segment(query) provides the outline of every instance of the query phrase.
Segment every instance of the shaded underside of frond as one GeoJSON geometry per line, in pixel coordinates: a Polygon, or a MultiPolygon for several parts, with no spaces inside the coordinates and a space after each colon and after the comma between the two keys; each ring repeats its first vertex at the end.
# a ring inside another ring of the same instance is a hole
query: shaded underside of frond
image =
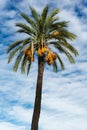
{"type": "Polygon", "coordinates": [[[62,60],[58,54],[57,53],[57,57],[60,64],[62,70],[64,70],[64,64],[62,60]]]}
{"type": "Polygon", "coordinates": [[[56,61],[54,61],[53,64],[53,71],[56,72],[58,71],[58,65],[56,61]]]}

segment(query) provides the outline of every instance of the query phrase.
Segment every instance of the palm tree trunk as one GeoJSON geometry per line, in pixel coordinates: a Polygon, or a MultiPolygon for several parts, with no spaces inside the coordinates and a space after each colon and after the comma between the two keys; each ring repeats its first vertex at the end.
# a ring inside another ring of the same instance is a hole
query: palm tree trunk
{"type": "Polygon", "coordinates": [[[39,57],[38,60],[38,73],[37,80],[36,91],[36,95],[35,99],[34,108],[32,119],[31,130],[38,130],[39,118],[40,117],[41,105],[42,91],[42,83],[43,79],[44,65],[44,57],[39,57]]]}

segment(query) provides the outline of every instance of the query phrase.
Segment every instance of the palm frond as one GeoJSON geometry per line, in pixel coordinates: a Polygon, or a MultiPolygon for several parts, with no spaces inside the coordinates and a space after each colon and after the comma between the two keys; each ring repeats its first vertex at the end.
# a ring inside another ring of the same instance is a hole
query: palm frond
{"type": "Polygon", "coordinates": [[[48,24],[49,23],[54,23],[54,21],[59,20],[57,19],[59,18],[55,15],[58,14],[59,10],[60,9],[55,8],[57,9],[55,9],[50,13],[46,19],[46,23],[48,24]],[[55,20],[55,19],[56,19],[57,20],[55,20]]]}
{"type": "Polygon", "coordinates": [[[15,32],[20,33],[25,33],[29,35],[29,32],[27,30],[21,29],[19,29],[15,32]]]}
{"type": "Polygon", "coordinates": [[[57,57],[58,59],[62,70],[64,70],[64,65],[62,60],[58,54],[57,53],[57,57]]]}
{"type": "Polygon", "coordinates": [[[62,38],[63,37],[64,37],[71,40],[75,40],[76,39],[76,35],[75,34],[68,31],[64,29],[61,29],[60,33],[62,38]]]}
{"type": "Polygon", "coordinates": [[[49,32],[51,32],[57,30],[55,31],[60,31],[61,27],[62,29],[68,26],[68,22],[64,21],[62,22],[58,22],[58,19],[57,22],[52,23],[50,27],[50,30],[53,30],[49,32]]]}
{"type": "Polygon", "coordinates": [[[47,17],[49,7],[48,9],[48,4],[43,10],[41,15],[42,25],[44,24],[47,17]]]}
{"type": "Polygon", "coordinates": [[[63,28],[68,26],[69,21],[61,21],[63,22],[54,23],[58,25],[58,27],[63,28]]]}
{"type": "Polygon", "coordinates": [[[17,52],[19,51],[20,47],[17,48],[11,52],[8,59],[8,63],[10,63],[17,52]]]}
{"type": "Polygon", "coordinates": [[[58,14],[60,10],[57,8],[56,8],[49,14],[48,18],[49,20],[57,14],[58,14]]]}
{"type": "Polygon", "coordinates": [[[25,40],[19,40],[13,43],[8,47],[7,52],[8,53],[14,48],[23,42],[25,40]]]}
{"type": "Polygon", "coordinates": [[[48,42],[47,44],[48,46],[52,45],[57,49],[59,50],[57,51],[63,52],[63,49],[61,45],[60,44],[59,45],[57,41],[55,42],[51,41],[53,42],[48,42]]]}
{"type": "Polygon", "coordinates": [[[56,48],[62,52],[65,53],[68,59],[71,63],[75,63],[75,61],[73,57],[66,49],[59,45],[55,45],[56,48]]]}
{"type": "Polygon", "coordinates": [[[24,55],[21,65],[21,73],[25,73],[26,65],[28,61],[27,57],[25,56],[24,55]]]}
{"type": "Polygon", "coordinates": [[[71,63],[75,63],[75,61],[72,55],[64,48],[57,42],[49,42],[48,45],[50,45],[50,44],[54,45],[54,47],[60,51],[60,52],[65,53],[67,57],[71,63]]]}
{"type": "Polygon", "coordinates": [[[28,61],[27,72],[27,76],[29,73],[31,65],[31,61],[28,61]]]}
{"type": "Polygon", "coordinates": [[[58,18],[56,15],[55,18],[54,16],[50,22],[46,20],[44,27],[45,36],[47,39],[47,36],[49,40],[49,34],[56,30],[58,27],[56,27],[52,26],[54,22],[55,22],[59,19],[58,18]]]}
{"type": "Polygon", "coordinates": [[[58,71],[58,66],[56,61],[54,61],[53,64],[53,71],[56,72],[58,71]]]}
{"type": "Polygon", "coordinates": [[[69,52],[64,49],[64,53],[65,53],[69,61],[73,64],[75,63],[75,61],[73,57],[69,52]]]}
{"type": "Polygon", "coordinates": [[[13,67],[13,70],[16,72],[18,69],[18,67],[21,61],[23,55],[23,53],[24,55],[23,50],[17,57],[15,61],[15,63],[13,67]]]}
{"type": "Polygon", "coordinates": [[[30,6],[30,8],[32,15],[34,19],[37,24],[39,23],[39,16],[35,9],[30,6]]]}
{"type": "Polygon", "coordinates": [[[24,44],[26,41],[28,43],[31,39],[30,38],[26,38],[26,39],[15,41],[17,42],[14,42],[8,47],[7,52],[8,53],[16,47],[20,45],[20,44],[24,44]]]}
{"type": "Polygon", "coordinates": [[[35,31],[31,28],[25,24],[21,23],[16,23],[16,26],[20,27],[25,30],[28,31],[29,35],[33,35],[31,34],[35,35],[35,31]]]}
{"type": "Polygon", "coordinates": [[[32,28],[36,27],[36,25],[34,21],[24,13],[21,13],[21,15],[29,24],[32,28]]]}
{"type": "Polygon", "coordinates": [[[59,11],[59,9],[57,8],[55,9],[50,13],[46,19],[45,23],[45,27],[46,33],[48,31],[53,23],[58,20],[58,17],[56,15],[59,11]]]}
{"type": "Polygon", "coordinates": [[[60,42],[59,40],[59,43],[69,50],[71,52],[76,56],[78,55],[78,51],[70,44],[67,42],[60,42]]]}

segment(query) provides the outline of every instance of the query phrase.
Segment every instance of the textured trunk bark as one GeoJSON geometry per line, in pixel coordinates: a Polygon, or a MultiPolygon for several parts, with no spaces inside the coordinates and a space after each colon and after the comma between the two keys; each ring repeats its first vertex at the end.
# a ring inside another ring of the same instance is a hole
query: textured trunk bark
{"type": "Polygon", "coordinates": [[[37,79],[36,92],[35,101],[34,105],[34,109],[32,119],[31,130],[38,130],[39,118],[40,117],[41,105],[42,91],[42,83],[43,79],[44,65],[44,57],[39,57],[38,60],[38,74],[37,79]]]}

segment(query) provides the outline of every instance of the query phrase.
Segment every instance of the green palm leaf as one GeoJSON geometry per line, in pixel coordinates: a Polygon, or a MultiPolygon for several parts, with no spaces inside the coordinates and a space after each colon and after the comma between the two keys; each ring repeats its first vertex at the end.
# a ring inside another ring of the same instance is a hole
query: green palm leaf
{"type": "Polygon", "coordinates": [[[15,63],[13,67],[13,70],[16,72],[18,69],[18,67],[21,61],[23,55],[24,55],[23,51],[21,52],[20,52],[15,61],[15,63]]]}
{"type": "Polygon", "coordinates": [[[30,6],[30,9],[33,17],[36,23],[39,24],[39,16],[35,9],[30,6]]]}
{"type": "Polygon", "coordinates": [[[27,75],[28,75],[30,71],[31,63],[32,62],[28,61],[27,71],[27,75]]]}
{"type": "Polygon", "coordinates": [[[58,71],[58,66],[56,61],[54,61],[53,64],[53,71],[56,72],[58,71]]]}
{"type": "Polygon", "coordinates": [[[71,54],[65,49],[63,47],[56,45],[55,46],[56,48],[62,52],[66,54],[67,57],[71,63],[75,63],[75,61],[71,54]]]}
{"type": "Polygon", "coordinates": [[[10,63],[13,58],[18,51],[19,51],[20,47],[17,48],[11,52],[8,59],[8,63],[10,63]]]}
{"type": "Polygon", "coordinates": [[[64,29],[62,29],[60,30],[61,36],[62,36],[66,38],[71,40],[75,40],[76,39],[76,35],[64,29]]]}
{"type": "Polygon", "coordinates": [[[65,53],[67,57],[71,63],[75,63],[75,61],[71,54],[64,48],[57,42],[49,42],[48,45],[53,44],[55,48],[59,50],[60,52],[65,53]]]}
{"type": "Polygon", "coordinates": [[[59,13],[60,9],[59,11],[59,8],[56,8],[49,14],[48,19],[51,20],[51,18],[52,18],[59,13]]]}
{"type": "Polygon", "coordinates": [[[8,53],[14,48],[23,42],[25,40],[19,40],[15,42],[8,47],[7,52],[8,53]]]}
{"type": "Polygon", "coordinates": [[[35,35],[35,31],[31,28],[25,24],[21,23],[16,23],[16,26],[20,27],[25,30],[28,31],[29,35],[33,35],[31,34],[35,35]]]}
{"type": "Polygon", "coordinates": [[[57,53],[57,57],[58,59],[62,70],[64,70],[64,66],[63,62],[58,54],[57,53]]]}
{"type": "Polygon", "coordinates": [[[31,39],[30,38],[26,38],[26,39],[15,41],[17,42],[14,42],[8,47],[7,52],[8,53],[16,47],[20,45],[21,44],[29,43],[31,39]]]}
{"type": "Polygon", "coordinates": [[[67,42],[58,42],[65,47],[70,51],[76,56],[78,55],[78,51],[70,44],[67,42]]]}
{"type": "Polygon", "coordinates": [[[36,26],[35,22],[29,17],[24,13],[21,13],[21,15],[29,24],[32,28],[35,28],[36,26]]]}
{"type": "Polygon", "coordinates": [[[26,58],[26,54],[23,58],[21,65],[21,72],[22,74],[25,73],[26,65],[28,61],[27,56],[26,58]]]}
{"type": "Polygon", "coordinates": [[[48,4],[43,10],[41,15],[42,25],[44,24],[47,17],[49,7],[48,9],[48,4]]]}
{"type": "Polygon", "coordinates": [[[48,16],[45,21],[45,29],[47,32],[49,28],[50,29],[53,23],[58,20],[58,16],[57,18],[56,14],[59,13],[59,9],[57,8],[53,10],[48,16]]]}
{"type": "Polygon", "coordinates": [[[22,29],[18,29],[16,32],[20,33],[24,33],[29,35],[29,32],[26,30],[22,29]]]}

